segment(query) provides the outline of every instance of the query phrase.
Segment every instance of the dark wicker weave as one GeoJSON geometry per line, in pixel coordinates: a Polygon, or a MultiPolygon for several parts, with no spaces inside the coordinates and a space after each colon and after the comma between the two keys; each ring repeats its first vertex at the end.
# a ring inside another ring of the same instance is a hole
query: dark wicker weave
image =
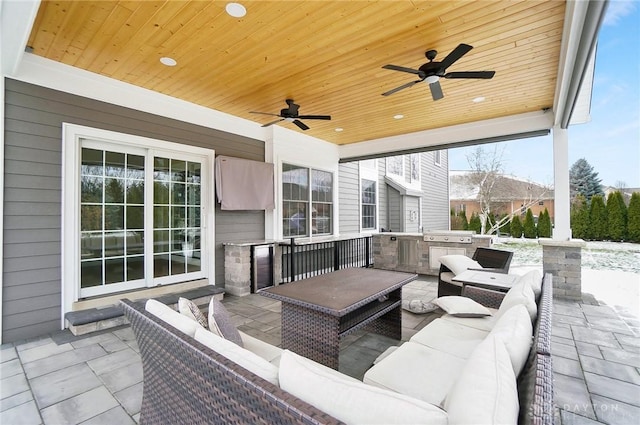
{"type": "MultiPolygon", "coordinates": [[[[144,308],[125,299],[122,303],[126,315],[130,322],[140,348],[144,375],[143,396],[140,424],[288,424],[339,424],[336,419],[256,376],[146,312],[144,308]]],[[[520,402],[519,424],[552,425],[554,421],[552,368],[550,355],[546,347],[550,339],[551,323],[551,275],[546,275],[539,303],[539,311],[535,326],[534,347],[518,380],[518,390],[520,402]]]]}
{"type": "MultiPolygon", "coordinates": [[[[511,261],[513,256],[513,252],[489,248],[477,247],[472,258],[472,259],[478,262],[485,271],[490,271],[498,273],[508,273],[511,261]]],[[[461,295],[462,291],[462,287],[445,281],[441,279],[442,273],[452,271],[448,268],[441,264],[439,271],[438,288],[438,297],[461,295]]]]}
{"type": "Polygon", "coordinates": [[[142,360],[144,381],[140,423],[145,424],[337,424],[341,422],[255,375],[149,314],[140,306],[128,300],[122,300],[125,314],[129,320],[139,346],[142,360]]]}
{"type": "MultiPolygon", "coordinates": [[[[552,306],[552,274],[546,274],[543,280],[541,293],[537,301],[538,309],[536,320],[534,324],[534,338],[532,348],[524,368],[518,379],[518,388],[520,403],[520,411],[519,424],[550,425],[554,423],[553,381],[552,367],[551,344],[552,306]]],[[[498,308],[506,293],[470,286],[465,286],[464,295],[490,308],[498,308]]]]}

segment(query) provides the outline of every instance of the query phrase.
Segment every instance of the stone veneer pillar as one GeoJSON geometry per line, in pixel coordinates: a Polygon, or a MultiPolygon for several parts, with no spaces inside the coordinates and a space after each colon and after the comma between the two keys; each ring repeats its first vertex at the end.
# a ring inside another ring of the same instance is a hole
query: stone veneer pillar
{"type": "Polygon", "coordinates": [[[582,248],[586,245],[585,241],[578,239],[567,240],[563,241],[550,239],[540,239],[539,242],[543,249],[543,273],[551,273],[553,277],[553,292],[555,297],[576,300],[582,300],[581,279],[581,254],[582,248]]]}
{"type": "Polygon", "coordinates": [[[225,244],[225,259],[224,263],[225,269],[225,292],[231,295],[240,296],[244,296],[250,294],[251,290],[251,246],[239,244],[225,244]]]}

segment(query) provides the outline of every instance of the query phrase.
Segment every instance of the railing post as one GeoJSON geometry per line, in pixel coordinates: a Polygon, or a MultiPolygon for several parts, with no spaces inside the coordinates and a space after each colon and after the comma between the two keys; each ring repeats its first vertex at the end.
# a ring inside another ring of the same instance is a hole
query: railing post
{"type": "Polygon", "coordinates": [[[290,240],[290,282],[293,282],[295,279],[295,247],[295,239],[292,237],[290,240]]]}
{"type": "Polygon", "coordinates": [[[372,237],[373,236],[368,236],[370,237],[365,237],[365,264],[368,269],[370,266],[370,244],[372,237]]]}
{"type": "Polygon", "coordinates": [[[335,240],[337,241],[333,241],[334,249],[334,254],[333,258],[334,266],[334,271],[336,271],[340,269],[340,265],[339,248],[339,241],[335,240]]]}

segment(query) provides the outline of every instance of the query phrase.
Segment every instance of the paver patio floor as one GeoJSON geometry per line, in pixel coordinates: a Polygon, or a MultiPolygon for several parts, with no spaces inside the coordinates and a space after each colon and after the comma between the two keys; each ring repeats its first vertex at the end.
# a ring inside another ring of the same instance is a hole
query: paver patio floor
{"type": "MultiPolygon", "coordinates": [[[[67,330],[36,340],[2,345],[0,366],[1,388],[0,424],[25,424],[135,424],[139,419],[142,391],[142,369],[137,345],[130,327],[123,327],[116,330],[75,338],[67,330]]],[[[640,321],[636,312],[631,313],[598,303],[593,296],[585,294],[581,302],[554,300],[554,320],[552,346],[557,414],[556,423],[565,425],[603,423],[614,424],[635,424],[640,422],[640,321]]],[[[242,331],[275,345],[280,345],[280,302],[255,294],[244,297],[226,296],[223,302],[232,315],[235,323],[242,331]]],[[[382,336],[360,332],[349,336],[341,342],[340,371],[360,379],[380,353],[399,342],[382,336]]],[[[436,296],[437,279],[426,275],[403,288],[403,298],[431,300],[436,296]]],[[[403,311],[403,341],[408,339],[439,314],[418,315],[403,311]]]]}

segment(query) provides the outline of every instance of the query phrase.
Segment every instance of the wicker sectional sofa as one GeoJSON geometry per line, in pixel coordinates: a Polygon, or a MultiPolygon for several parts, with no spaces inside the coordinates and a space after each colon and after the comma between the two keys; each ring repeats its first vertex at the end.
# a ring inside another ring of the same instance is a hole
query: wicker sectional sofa
{"type": "MultiPolygon", "coordinates": [[[[244,348],[229,346],[233,344],[185,322],[174,327],[163,318],[149,312],[143,305],[124,300],[122,304],[138,342],[143,365],[144,383],[141,417],[141,424],[216,423],[278,424],[391,423],[496,423],[504,421],[537,424],[553,424],[553,396],[550,349],[551,313],[551,275],[542,280],[526,348],[513,341],[509,329],[498,337],[499,308],[504,294],[468,286],[464,295],[495,309],[494,316],[482,318],[464,318],[446,315],[434,321],[399,347],[384,353],[361,382],[292,353],[278,348],[241,333],[244,348]],[[244,361],[253,355],[265,362],[261,370],[244,361]],[[513,356],[521,358],[521,364],[513,366],[513,356]]],[[[507,317],[504,321],[524,323],[522,318],[507,317]]]]}

